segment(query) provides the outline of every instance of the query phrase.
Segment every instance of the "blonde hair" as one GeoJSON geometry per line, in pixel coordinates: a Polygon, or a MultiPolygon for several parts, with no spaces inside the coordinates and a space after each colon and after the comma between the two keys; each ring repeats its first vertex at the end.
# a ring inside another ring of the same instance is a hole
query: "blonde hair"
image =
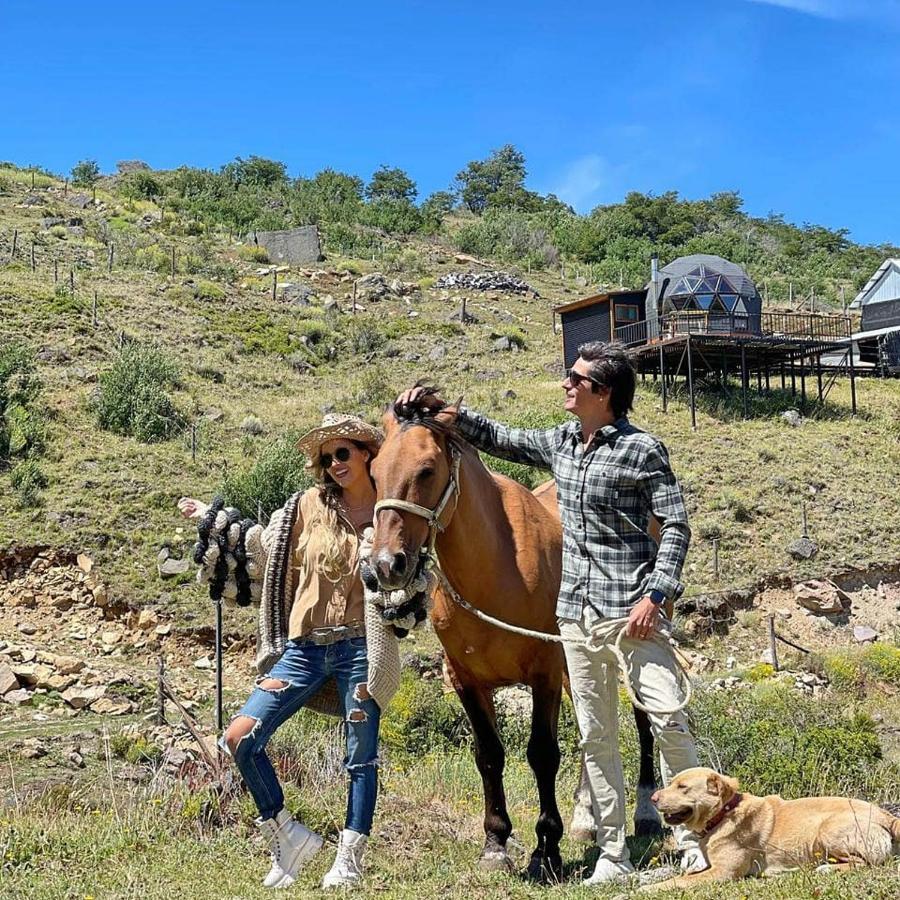
{"type": "MultiPolygon", "coordinates": [[[[296,553],[298,559],[305,555],[311,534],[316,531],[322,539],[322,553],[316,564],[318,573],[335,585],[354,571],[356,560],[347,558],[345,543],[347,528],[343,525],[339,511],[339,504],[342,493],[342,489],[321,466],[316,459],[312,467],[320,482],[317,491],[317,502],[312,516],[304,528],[304,534],[297,546],[296,553]]],[[[377,452],[377,447],[358,441],[350,441],[360,449],[365,449],[369,454],[368,465],[377,452]]]]}

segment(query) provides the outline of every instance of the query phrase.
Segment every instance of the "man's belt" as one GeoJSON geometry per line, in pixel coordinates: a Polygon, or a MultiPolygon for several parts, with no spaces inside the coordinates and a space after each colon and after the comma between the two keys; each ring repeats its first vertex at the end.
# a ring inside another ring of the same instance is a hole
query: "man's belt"
{"type": "Polygon", "coordinates": [[[331,645],[337,642],[365,636],[365,627],[363,623],[349,625],[318,628],[314,629],[306,635],[299,639],[299,643],[309,643],[319,646],[331,645]]]}

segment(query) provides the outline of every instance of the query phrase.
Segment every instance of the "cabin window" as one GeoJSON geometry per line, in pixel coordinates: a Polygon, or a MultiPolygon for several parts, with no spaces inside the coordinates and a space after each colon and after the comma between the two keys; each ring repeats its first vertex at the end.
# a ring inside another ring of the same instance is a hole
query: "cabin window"
{"type": "Polygon", "coordinates": [[[614,308],[615,323],[628,323],[637,322],[639,318],[639,306],[630,304],[616,304],[614,308]]]}

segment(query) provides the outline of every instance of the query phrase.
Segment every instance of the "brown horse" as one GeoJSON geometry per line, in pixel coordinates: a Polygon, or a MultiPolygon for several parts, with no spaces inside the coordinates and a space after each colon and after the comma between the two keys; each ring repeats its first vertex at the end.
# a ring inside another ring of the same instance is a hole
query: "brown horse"
{"type": "MultiPolygon", "coordinates": [[[[561,574],[561,528],[553,490],[543,489],[540,498],[509,478],[487,471],[474,449],[458,437],[454,427],[456,412],[451,406],[437,412],[409,405],[386,412],[384,419],[385,440],[370,469],[377,488],[376,523],[371,560],[382,588],[394,590],[409,584],[433,541],[442,571],[455,592],[474,608],[511,624],[542,632],[557,633],[555,609],[561,574]]],[[[560,758],[556,733],[565,665],[561,645],[515,634],[486,623],[455,603],[444,589],[435,590],[432,623],[445,649],[449,675],[473,727],[476,763],[483,781],[485,808],[482,865],[490,868],[511,867],[506,845],[512,829],[503,788],[504,749],[498,735],[492,692],[503,685],[524,684],[532,689],[532,721],[526,756],[537,781],[540,809],[536,825],[537,843],[527,870],[530,878],[558,880],[563,870],[558,846],[564,829],[554,793],[560,758]]],[[[641,747],[653,771],[652,738],[648,748],[641,747]]]]}

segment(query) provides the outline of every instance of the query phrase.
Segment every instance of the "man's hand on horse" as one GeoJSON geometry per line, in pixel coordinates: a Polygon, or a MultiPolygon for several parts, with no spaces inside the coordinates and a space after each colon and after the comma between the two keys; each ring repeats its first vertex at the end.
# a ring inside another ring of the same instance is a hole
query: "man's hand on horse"
{"type": "Polygon", "coordinates": [[[660,612],[659,607],[648,595],[643,597],[631,610],[626,628],[626,636],[634,639],[645,640],[657,630],[660,612]]]}
{"type": "Polygon", "coordinates": [[[190,519],[195,519],[202,518],[208,510],[209,506],[201,501],[193,498],[183,497],[177,501],[177,506],[183,517],[190,519]]]}
{"type": "Polygon", "coordinates": [[[429,392],[427,388],[423,386],[416,386],[401,393],[395,401],[395,405],[401,408],[410,405],[414,405],[423,406],[430,410],[437,410],[441,409],[446,405],[444,400],[436,394],[429,392]]]}

